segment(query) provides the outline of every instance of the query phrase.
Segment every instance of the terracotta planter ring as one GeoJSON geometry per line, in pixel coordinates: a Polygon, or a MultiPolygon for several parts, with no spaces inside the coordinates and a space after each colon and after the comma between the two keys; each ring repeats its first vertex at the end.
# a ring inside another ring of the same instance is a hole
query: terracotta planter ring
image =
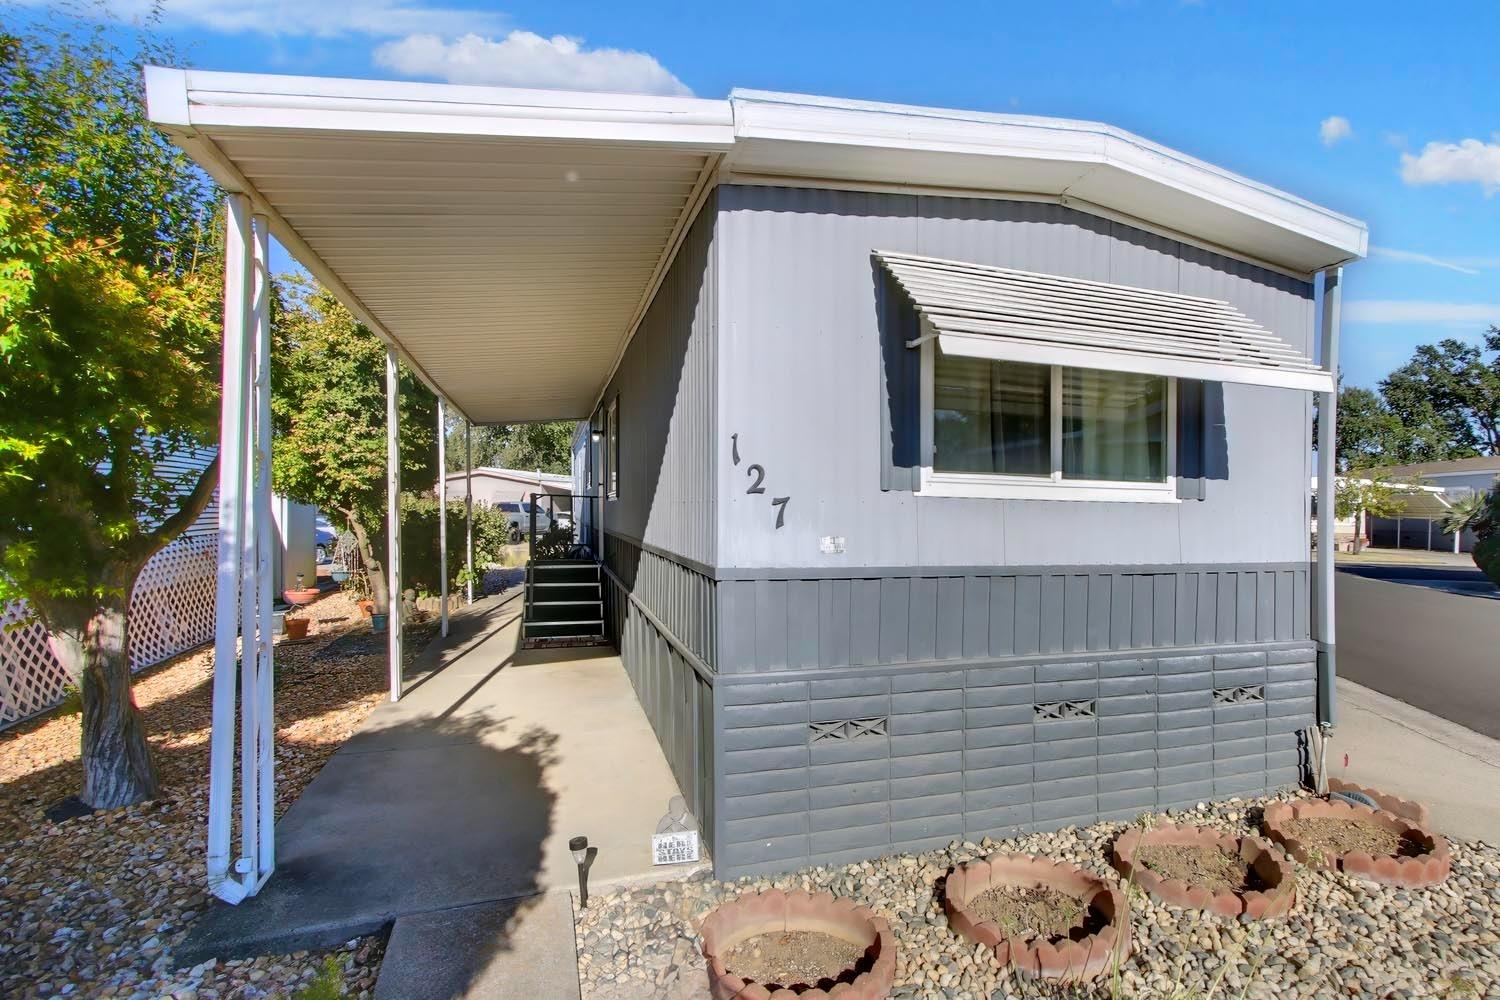
{"type": "Polygon", "coordinates": [[[1119,888],[1074,865],[1031,856],[1002,854],[958,866],[948,877],[944,891],[945,908],[952,928],[965,938],[993,951],[998,965],[1012,964],[1018,971],[1033,978],[1078,982],[1094,979],[1128,957],[1131,948],[1126,898],[1119,888]],[[1048,888],[1079,900],[1086,910],[1096,911],[1108,921],[1099,931],[1064,940],[1055,941],[1037,937],[1006,937],[994,922],[977,920],[969,905],[991,888],[1048,888]]]}
{"type": "Polygon", "coordinates": [[[1115,840],[1111,861],[1120,872],[1155,898],[1170,905],[1213,912],[1226,917],[1253,920],[1281,917],[1290,911],[1296,900],[1295,874],[1283,855],[1262,839],[1253,836],[1240,838],[1208,828],[1164,824],[1148,829],[1134,828],[1123,833],[1115,840]],[[1136,860],[1141,848],[1154,845],[1171,845],[1220,849],[1239,858],[1257,874],[1266,887],[1262,890],[1235,891],[1227,889],[1212,890],[1207,886],[1164,877],[1136,860]]]}
{"type": "Polygon", "coordinates": [[[709,995],[714,1000],[880,1000],[890,994],[896,969],[896,942],[888,923],[868,908],[827,893],[769,891],[741,896],[712,910],[701,921],[702,952],[708,964],[709,995]],[[725,968],[722,957],[735,945],[758,935],[784,931],[820,932],[865,948],[869,968],[824,990],[816,985],[796,992],[786,987],[772,991],[725,968]]]}
{"type": "Polygon", "coordinates": [[[1421,827],[1431,828],[1430,808],[1425,804],[1403,799],[1366,786],[1340,780],[1336,778],[1328,778],[1327,785],[1330,793],[1352,793],[1366,797],[1374,802],[1376,808],[1411,821],[1421,827]]]}
{"type": "Polygon", "coordinates": [[[1411,888],[1427,887],[1444,881],[1451,872],[1451,847],[1445,838],[1410,820],[1388,812],[1342,802],[1315,800],[1274,803],[1265,809],[1261,826],[1271,839],[1284,846],[1291,855],[1306,865],[1333,869],[1383,884],[1411,888]],[[1285,825],[1288,820],[1305,818],[1349,820],[1382,827],[1422,846],[1424,850],[1416,856],[1402,857],[1386,855],[1376,856],[1360,851],[1350,852],[1330,858],[1294,836],[1285,825]]]}

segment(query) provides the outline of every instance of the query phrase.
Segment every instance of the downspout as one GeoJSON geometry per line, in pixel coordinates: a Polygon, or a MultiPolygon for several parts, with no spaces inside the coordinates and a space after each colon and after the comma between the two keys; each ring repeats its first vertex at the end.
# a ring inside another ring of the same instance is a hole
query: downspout
{"type": "Polygon", "coordinates": [[[1317,720],[1320,733],[1317,781],[1319,793],[1326,789],[1326,745],[1335,723],[1336,636],[1335,631],[1335,545],[1337,398],[1338,355],[1341,297],[1341,267],[1323,271],[1323,293],[1320,338],[1320,363],[1332,375],[1332,390],[1321,394],[1318,421],[1319,442],[1318,463],[1319,494],[1316,604],[1313,617],[1317,667],[1317,720]]]}

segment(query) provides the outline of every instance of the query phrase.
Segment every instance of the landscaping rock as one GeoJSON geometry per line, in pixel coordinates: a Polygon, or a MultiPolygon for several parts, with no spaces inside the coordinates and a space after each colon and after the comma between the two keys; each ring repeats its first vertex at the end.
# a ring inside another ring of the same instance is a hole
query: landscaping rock
{"type": "MultiPolygon", "coordinates": [[[[1420,890],[1380,885],[1337,872],[1295,865],[1298,900],[1281,920],[1247,922],[1162,904],[1137,888],[1130,892],[1135,952],[1120,965],[1118,995],[1136,997],[1243,997],[1271,1000],[1323,997],[1500,997],[1500,848],[1482,842],[1452,840],[1451,877],[1440,885],[1420,890]]],[[[1068,859],[1106,880],[1123,883],[1110,866],[1110,845],[1126,824],[1104,823],[977,844],[957,842],[937,851],[721,883],[708,877],[596,893],[576,920],[580,954],[589,953],[591,940],[611,939],[611,951],[579,965],[583,1000],[706,996],[708,979],[704,962],[695,949],[684,962],[678,940],[699,940],[697,922],[720,901],[768,889],[824,891],[858,900],[888,921],[898,942],[893,997],[969,1000],[1055,994],[989,962],[974,961],[976,946],[955,934],[941,918],[941,881],[956,865],[1002,852],[1068,859]],[[667,971],[662,982],[681,992],[657,992],[639,974],[644,968],[667,971]],[[643,927],[625,927],[649,908],[659,912],[643,927]]],[[[1181,822],[1245,837],[1270,798],[1177,810],[1181,822]]],[[[1067,996],[1109,998],[1115,989],[1108,973],[1089,987],[1069,987],[1067,996]]]]}
{"type": "MultiPolygon", "coordinates": [[[[0,996],[22,1000],[33,997],[224,998],[292,997],[331,967],[347,997],[370,995],[384,946],[378,938],[357,939],[334,951],[172,968],[171,955],[195,917],[216,904],[203,890],[213,651],[201,648],[138,674],[134,687],[160,775],[161,798],[124,809],[49,819],[46,810],[81,788],[79,717],[53,713],[0,734],[0,996]]],[[[276,646],[276,739],[277,814],[283,812],[385,695],[388,680],[383,643],[353,655],[322,655],[334,639],[369,629],[350,598],[335,592],[301,609],[311,623],[309,640],[276,646]]],[[[420,652],[419,643],[409,643],[408,657],[420,652]]]]}

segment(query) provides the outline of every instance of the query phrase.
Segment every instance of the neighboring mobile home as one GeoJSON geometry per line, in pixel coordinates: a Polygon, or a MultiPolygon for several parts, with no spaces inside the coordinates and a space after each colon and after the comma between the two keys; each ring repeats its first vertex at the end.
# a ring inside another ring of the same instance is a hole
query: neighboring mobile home
{"type": "Polygon", "coordinates": [[[1310,568],[1308,521],[1314,392],[1332,402],[1340,266],[1365,253],[1364,225],[1102,124],[737,91],[724,102],[152,71],[152,111],[196,157],[263,204],[273,231],[425,372],[454,406],[481,422],[581,417],[574,492],[598,497],[581,516],[604,559],[608,628],[724,876],[841,860],[1262,792],[1299,781],[1301,732],[1331,717],[1333,621],[1310,568]]]}

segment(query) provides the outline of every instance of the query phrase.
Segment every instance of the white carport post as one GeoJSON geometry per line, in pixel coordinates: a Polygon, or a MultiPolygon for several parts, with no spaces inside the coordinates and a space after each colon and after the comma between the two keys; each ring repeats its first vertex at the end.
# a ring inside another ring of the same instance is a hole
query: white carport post
{"type": "Polygon", "coordinates": [[[449,632],[449,614],[448,603],[449,591],[448,568],[447,525],[446,415],[445,399],[440,394],[437,398],[437,419],[439,486],[439,537],[440,573],[440,635],[445,638],[449,632]]]}
{"type": "Polygon", "coordinates": [[[224,330],[221,399],[219,528],[209,794],[207,880],[211,893],[233,904],[258,891],[274,869],[273,655],[271,629],[270,373],[269,284],[267,272],[268,226],[265,217],[251,218],[249,200],[240,193],[226,197],[224,330]],[[235,678],[240,677],[240,853],[231,858],[234,780],[235,678]]]}
{"type": "Polygon", "coordinates": [[[400,396],[398,358],[394,347],[388,345],[386,355],[387,438],[387,492],[388,548],[387,559],[389,603],[387,619],[391,702],[399,702],[402,692],[402,588],[400,542],[400,501],[399,401],[400,396]]]}
{"type": "Polygon", "coordinates": [[[465,417],[465,508],[466,550],[466,602],[472,605],[474,598],[473,565],[473,533],[472,512],[473,508],[472,479],[471,425],[465,417]]]}
{"type": "MultiPolygon", "coordinates": [[[[254,859],[254,881],[248,889],[253,895],[274,871],[274,702],[273,587],[272,552],[274,541],[272,506],[271,379],[271,338],[269,308],[269,219],[263,215],[255,215],[253,245],[254,296],[252,309],[254,336],[254,482],[253,519],[255,527],[256,643],[253,678],[254,727],[249,726],[250,714],[242,720],[242,742],[257,748],[252,769],[243,779],[242,799],[257,801],[254,852],[246,855],[254,859]]],[[[251,662],[247,654],[242,658],[247,670],[251,662]]]]}

